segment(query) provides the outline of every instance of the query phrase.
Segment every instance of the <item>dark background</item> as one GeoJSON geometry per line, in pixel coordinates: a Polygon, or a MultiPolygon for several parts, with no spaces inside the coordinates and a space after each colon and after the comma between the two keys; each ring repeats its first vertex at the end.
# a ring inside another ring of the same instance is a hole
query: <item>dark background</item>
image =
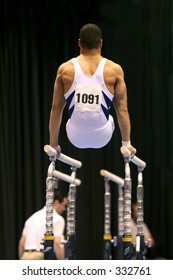
{"type": "MultiPolygon", "coordinates": [[[[0,8],[0,188],[1,192],[0,213],[0,259],[18,259],[17,246],[25,220],[34,212],[42,207],[45,202],[45,184],[49,159],[42,149],[49,141],[48,127],[52,98],[54,80],[58,66],[65,61],[78,54],[77,42],[79,30],[83,24],[90,22],[97,23],[103,30],[103,46],[102,55],[118,63],[123,67],[128,91],[129,110],[131,118],[132,130],[131,139],[132,143],[137,149],[137,156],[146,161],[147,166],[144,172],[144,200],[145,220],[154,236],[159,255],[168,259],[173,259],[173,185],[172,181],[173,165],[173,30],[173,17],[172,0],[125,0],[73,1],[57,0],[27,1],[23,0],[13,1],[1,1],[0,8]]],[[[82,168],[77,172],[77,176],[82,180],[82,185],[77,188],[77,223],[76,227],[77,239],[77,259],[103,259],[102,251],[104,200],[104,184],[103,179],[100,175],[100,169],[104,168],[115,174],[124,178],[124,162],[120,153],[121,139],[114,111],[110,112],[115,118],[116,127],[115,132],[109,144],[100,150],[80,150],[72,146],[68,141],[65,130],[67,114],[65,109],[60,136],[60,143],[63,153],[82,161],[82,168]]],[[[112,198],[112,235],[117,234],[117,185],[111,184],[112,198]]],[[[133,201],[136,197],[137,170],[135,166],[131,164],[131,169],[133,184],[133,201]]],[[[64,164],[57,162],[57,169],[70,175],[70,168],[64,164]]],[[[60,186],[68,191],[68,184],[60,182],[60,186]]]]}

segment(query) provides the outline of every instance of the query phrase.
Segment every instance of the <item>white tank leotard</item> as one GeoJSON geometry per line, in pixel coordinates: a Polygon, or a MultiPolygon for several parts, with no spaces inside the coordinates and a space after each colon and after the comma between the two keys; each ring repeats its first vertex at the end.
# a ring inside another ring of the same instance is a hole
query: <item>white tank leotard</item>
{"type": "Polygon", "coordinates": [[[110,108],[112,103],[113,96],[108,90],[104,82],[103,72],[107,58],[102,58],[95,72],[92,76],[88,76],[84,74],[76,58],[73,58],[72,61],[74,65],[74,79],[73,83],[71,87],[65,95],[66,103],[69,113],[69,119],[66,125],[66,129],[68,138],[73,145],[79,148],[100,148],[106,145],[110,140],[112,136],[114,129],[114,121],[112,117],[109,113],[110,108]]]}

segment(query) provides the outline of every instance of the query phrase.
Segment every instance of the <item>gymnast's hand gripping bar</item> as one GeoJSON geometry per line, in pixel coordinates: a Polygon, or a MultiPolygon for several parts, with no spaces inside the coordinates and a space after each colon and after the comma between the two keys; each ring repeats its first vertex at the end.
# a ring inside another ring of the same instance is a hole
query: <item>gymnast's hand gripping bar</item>
{"type": "MultiPolygon", "coordinates": [[[[61,153],[60,154],[57,158],[59,160],[69,165],[73,166],[77,168],[80,168],[82,165],[83,164],[79,161],[65,155],[61,153]]],[[[49,155],[47,156],[54,157],[52,156],[57,156],[57,151],[49,145],[45,145],[44,147],[44,151],[49,155]]]]}
{"type": "Polygon", "coordinates": [[[146,163],[142,160],[140,159],[136,156],[131,156],[131,152],[129,151],[127,147],[123,146],[122,145],[121,149],[120,149],[123,156],[124,157],[128,157],[130,161],[131,161],[136,165],[139,167],[143,168],[143,170],[146,166],[146,163]]]}

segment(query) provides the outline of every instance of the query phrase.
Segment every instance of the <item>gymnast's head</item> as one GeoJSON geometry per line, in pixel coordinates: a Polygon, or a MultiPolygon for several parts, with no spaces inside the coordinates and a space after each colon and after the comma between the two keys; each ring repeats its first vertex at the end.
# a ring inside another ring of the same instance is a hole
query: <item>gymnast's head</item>
{"type": "Polygon", "coordinates": [[[85,24],[80,30],[79,35],[79,43],[78,43],[80,48],[88,50],[97,49],[101,49],[102,45],[102,32],[100,28],[96,24],[88,23],[89,24],[85,24]]]}

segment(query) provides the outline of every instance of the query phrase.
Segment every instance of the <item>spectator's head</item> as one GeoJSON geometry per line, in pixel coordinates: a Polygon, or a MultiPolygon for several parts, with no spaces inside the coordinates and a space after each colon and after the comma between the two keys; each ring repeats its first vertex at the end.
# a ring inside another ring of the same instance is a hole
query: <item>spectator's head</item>
{"type": "Polygon", "coordinates": [[[64,191],[56,190],[54,192],[54,208],[57,213],[61,215],[62,214],[66,211],[67,205],[67,195],[64,193],[62,192],[64,191]]]}

